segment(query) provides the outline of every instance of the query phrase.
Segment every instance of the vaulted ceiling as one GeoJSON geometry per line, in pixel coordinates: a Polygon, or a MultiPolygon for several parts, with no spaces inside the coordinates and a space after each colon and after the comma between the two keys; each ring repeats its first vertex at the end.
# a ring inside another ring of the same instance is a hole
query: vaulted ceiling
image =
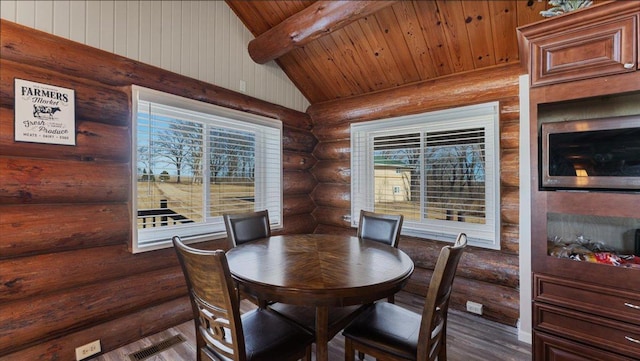
{"type": "Polygon", "coordinates": [[[384,90],[440,77],[519,62],[516,27],[544,19],[539,13],[548,7],[547,1],[535,0],[479,0],[329,1],[285,0],[264,1],[225,0],[256,38],[249,45],[249,54],[260,64],[274,59],[312,104],[384,90]]]}

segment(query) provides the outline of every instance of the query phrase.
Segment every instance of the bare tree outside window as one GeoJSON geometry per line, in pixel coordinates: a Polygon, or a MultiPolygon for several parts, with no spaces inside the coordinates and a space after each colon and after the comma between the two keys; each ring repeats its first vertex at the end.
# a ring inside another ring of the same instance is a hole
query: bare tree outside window
{"type": "Polygon", "coordinates": [[[386,212],[401,212],[409,219],[417,219],[424,218],[455,221],[483,222],[485,217],[485,175],[484,130],[480,128],[455,131],[401,134],[397,135],[374,137],[375,209],[386,212]],[[399,193],[393,190],[398,186],[404,195],[402,201],[391,195],[399,193]],[[420,212],[420,199],[424,200],[424,210],[420,212]],[[425,164],[421,173],[421,164],[425,164]],[[393,168],[393,172],[384,170],[393,168]]]}
{"type": "Polygon", "coordinates": [[[214,215],[226,212],[248,212],[254,208],[255,190],[255,168],[256,156],[255,152],[256,144],[255,134],[247,131],[214,128],[209,131],[209,167],[211,186],[211,205],[210,212],[214,215]]]}
{"type": "Polygon", "coordinates": [[[433,213],[435,218],[457,221],[466,221],[475,223],[484,222],[485,214],[485,167],[484,144],[484,129],[467,129],[459,131],[430,132],[425,135],[425,175],[426,211],[433,210],[440,210],[433,213]]]}
{"type": "Polygon", "coordinates": [[[201,150],[202,138],[202,125],[191,122],[178,120],[169,124],[169,127],[158,134],[157,139],[153,140],[153,146],[156,151],[154,154],[175,168],[176,174],[176,183],[182,183],[182,173],[184,168],[191,167],[193,170],[199,168],[194,164],[199,163],[199,158],[202,154],[201,150]]]}

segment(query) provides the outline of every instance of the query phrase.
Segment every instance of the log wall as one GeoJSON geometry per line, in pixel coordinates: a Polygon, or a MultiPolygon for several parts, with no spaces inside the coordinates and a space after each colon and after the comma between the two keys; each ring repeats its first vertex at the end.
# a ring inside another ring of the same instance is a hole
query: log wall
{"type": "MultiPolygon", "coordinates": [[[[131,164],[130,85],[135,84],[194,99],[283,120],[284,228],[273,233],[309,233],[317,227],[312,215],[315,205],[310,195],[317,183],[310,170],[316,162],[312,152],[318,142],[311,132],[311,119],[305,114],[272,104],[13,23],[0,19],[0,236],[0,357],[3,361],[24,360],[75,360],[75,348],[99,338],[104,352],[108,351],[193,318],[184,281],[173,248],[133,255],[128,250],[133,219],[130,196],[132,183],[131,164]],[[76,146],[68,146],[14,142],[14,77],[74,89],[76,96],[76,146]]],[[[207,248],[222,248],[227,244],[222,240],[212,240],[201,245],[207,248]]]]}
{"type": "MultiPolygon", "coordinates": [[[[519,106],[518,87],[519,66],[515,64],[511,66],[501,67],[443,78],[361,96],[313,104],[308,110],[313,122],[312,130],[319,142],[313,153],[317,161],[312,171],[319,183],[311,196],[318,206],[313,213],[318,223],[316,233],[332,233],[355,234],[355,229],[350,227],[350,125],[355,122],[394,117],[492,101],[498,101],[500,105],[500,139],[501,195],[500,206],[501,216],[500,251],[488,250],[469,246],[460,263],[452,297],[452,308],[466,310],[466,301],[470,300],[484,305],[484,317],[515,326],[519,316],[519,271],[518,267],[519,219],[519,179],[518,170],[519,106]]],[[[399,247],[410,255],[416,265],[416,271],[405,289],[425,296],[430,277],[440,249],[446,243],[405,236],[401,236],[399,247]]]]}

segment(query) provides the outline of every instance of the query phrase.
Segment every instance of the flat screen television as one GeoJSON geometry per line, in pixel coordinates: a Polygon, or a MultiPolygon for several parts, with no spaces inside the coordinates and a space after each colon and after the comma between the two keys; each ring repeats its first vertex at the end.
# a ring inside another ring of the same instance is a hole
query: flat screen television
{"type": "Polygon", "coordinates": [[[541,139],[540,180],[542,189],[615,190],[640,190],[640,115],[611,118],[550,122],[541,124],[541,139]]]}

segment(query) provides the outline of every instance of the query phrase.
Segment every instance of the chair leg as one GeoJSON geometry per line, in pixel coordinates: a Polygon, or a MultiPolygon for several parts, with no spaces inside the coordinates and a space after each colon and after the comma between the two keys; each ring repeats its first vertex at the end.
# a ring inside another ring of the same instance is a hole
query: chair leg
{"type": "Polygon", "coordinates": [[[353,343],[350,339],[346,338],[345,339],[345,361],[355,361],[355,357],[354,353],[355,351],[353,347],[353,343]]]}
{"type": "Polygon", "coordinates": [[[206,342],[205,344],[204,339],[200,333],[199,326],[199,322],[196,318],[196,320],[194,320],[196,336],[197,361],[205,361],[205,359],[203,356],[203,351],[206,347],[206,342]]]}
{"type": "Polygon", "coordinates": [[[438,361],[447,361],[447,341],[446,343],[447,337],[447,331],[446,333],[447,322],[445,321],[443,330],[442,331],[440,348],[438,356],[438,361]]]}
{"type": "Polygon", "coordinates": [[[304,358],[303,356],[302,361],[312,361],[312,346],[310,345],[306,348],[304,358]]]}
{"type": "Polygon", "coordinates": [[[446,342],[443,340],[440,346],[440,350],[439,351],[437,360],[440,361],[447,361],[447,359],[446,342]]]}

